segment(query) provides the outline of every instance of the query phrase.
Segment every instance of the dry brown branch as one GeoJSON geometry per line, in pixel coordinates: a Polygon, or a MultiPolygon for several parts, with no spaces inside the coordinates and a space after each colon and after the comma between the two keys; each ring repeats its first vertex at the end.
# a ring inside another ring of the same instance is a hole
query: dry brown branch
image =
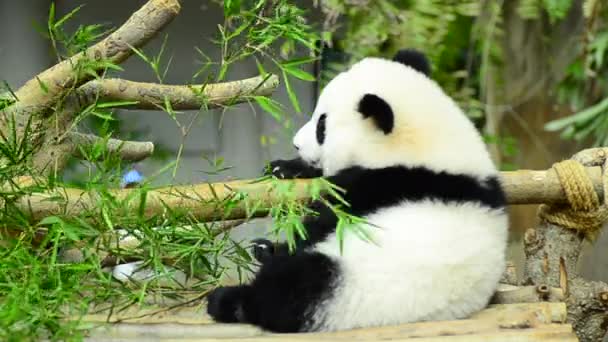
{"type": "Polygon", "coordinates": [[[504,272],[500,280],[500,283],[504,284],[513,285],[518,285],[517,271],[514,263],[508,260],[504,272]]]}
{"type": "Polygon", "coordinates": [[[535,229],[530,229],[526,232],[524,242],[524,249],[526,256],[526,261],[524,271],[524,282],[530,284],[546,284],[553,287],[563,287],[566,283],[568,295],[565,300],[568,305],[568,319],[575,329],[581,341],[600,341],[605,331],[606,311],[608,307],[602,296],[608,289],[608,284],[601,282],[586,280],[579,276],[577,270],[577,265],[580,251],[583,244],[584,236],[576,231],[549,224],[544,223],[535,229]]]}
{"type": "MultiPolygon", "coordinates": [[[[137,104],[125,108],[150,109],[164,109],[168,103],[173,110],[190,110],[207,109],[225,105],[231,105],[249,100],[251,96],[268,96],[277,88],[279,81],[276,75],[269,74],[241,80],[214,84],[200,85],[166,85],[136,82],[119,79],[108,79],[91,81],[82,86],[72,96],[68,97],[46,138],[49,143],[43,146],[41,150],[34,159],[34,165],[37,170],[48,173],[57,170],[61,170],[67,162],[72,151],[79,153],[79,147],[65,138],[75,115],[84,107],[89,105],[100,99],[107,101],[137,101],[137,104]]],[[[153,146],[150,142],[145,145],[130,144],[124,148],[125,160],[138,161],[150,155],[153,151],[153,146]]],[[[112,144],[119,143],[119,140],[112,140],[112,144]]]]}
{"type": "Polygon", "coordinates": [[[525,286],[521,287],[515,286],[503,286],[496,291],[491,302],[495,304],[531,303],[547,301],[548,302],[559,302],[563,301],[565,297],[562,289],[551,287],[544,285],[537,285],[535,286],[525,286]]]}
{"type": "MultiPolygon", "coordinates": [[[[603,282],[586,280],[580,276],[577,268],[581,251],[584,244],[585,237],[584,230],[570,229],[549,223],[541,219],[541,223],[537,228],[527,230],[524,236],[524,250],[526,258],[524,268],[523,285],[529,285],[545,284],[548,286],[560,288],[566,297],[565,301],[568,306],[568,320],[574,328],[579,339],[584,342],[602,340],[607,329],[608,316],[606,314],[608,307],[607,298],[608,284],[603,282]]],[[[573,159],[587,166],[603,165],[608,154],[608,148],[595,148],[582,151],[573,156],[573,159]]],[[[592,178],[596,192],[602,181],[597,176],[592,178]]],[[[603,193],[598,193],[599,197],[603,199],[603,193]]]]}
{"type": "Polygon", "coordinates": [[[27,121],[32,119],[30,130],[32,134],[28,138],[30,145],[37,147],[32,159],[35,170],[42,174],[54,173],[62,169],[74,149],[73,145],[61,139],[69,129],[73,119],[74,103],[66,95],[105,70],[108,63],[119,64],[133,54],[133,49],[144,45],[167,25],[178,13],[180,9],[179,0],[149,0],[120,27],[100,42],[38,74],[15,92],[17,102],[0,112],[0,131],[6,133],[15,130],[18,139],[23,138],[27,121]],[[14,119],[16,127],[11,126],[14,119]]]}
{"type": "MultiPolygon", "coordinates": [[[[114,139],[108,139],[106,146],[108,151],[112,153],[118,153],[122,160],[136,162],[144,159],[152,155],[154,151],[154,144],[151,142],[125,141],[114,139]]],[[[68,140],[74,148],[73,151],[74,155],[80,158],[83,158],[80,147],[85,148],[89,148],[94,144],[103,142],[103,138],[93,135],[73,132],[68,134],[68,140]]]]}
{"type": "MultiPolygon", "coordinates": [[[[127,59],[133,52],[132,47],[139,47],[144,45],[167,25],[179,13],[180,5],[178,0],[150,0],[137,11],[119,28],[103,40],[80,53],[49,68],[27,82],[15,92],[18,101],[13,106],[9,107],[12,112],[21,115],[26,115],[43,112],[48,108],[57,103],[59,99],[67,90],[77,87],[91,79],[91,75],[75,72],[85,61],[98,61],[105,60],[118,64],[127,59]]],[[[104,66],[99,65],[91,67],[98,71],[103,70],[104,66]]]]}
{"type": "MultiPolygon", "coordinates": [[[[566,198],[557,174],[553,169],[539,171],[531,170],[521,170],[505,172],[501,172],[501,182],[507,193],[508,202],[511,204],[529,204],[552,203],[564,203],[566,198]]],[[[602,171],[601,167],[585,167],[587,174],[590,178],[599,197],[602,198],[603,194],[602,177],[602,171]]]]}
{"type": "Polygon", "coordinates": [[[79,103],[86,104],[93,103],[96,97],[108,101],[136,101],[138,103],[126,108],[149,109],[160,109],[165,107],[165,101],[169,102],[172,108],[176,110],[192,110],[205,109],[242,102],[248,100],[248,96],[270,96],[278,85],[280,81],[276,75],[266,75],[241,80],[214,84],[198,85],[170,85],[136,82],[119,79],[94,80],[80,87],[76,94],[80,99],[79,103]]]}

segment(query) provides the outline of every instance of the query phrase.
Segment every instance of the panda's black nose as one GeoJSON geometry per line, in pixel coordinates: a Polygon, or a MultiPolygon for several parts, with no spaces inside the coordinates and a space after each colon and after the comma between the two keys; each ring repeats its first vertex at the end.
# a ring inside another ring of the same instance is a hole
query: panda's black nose
{"type": "Polygon", "coordinates": [[[299,150],[299,146],[295,144],[293,145],[296,150],[299,150]]]}

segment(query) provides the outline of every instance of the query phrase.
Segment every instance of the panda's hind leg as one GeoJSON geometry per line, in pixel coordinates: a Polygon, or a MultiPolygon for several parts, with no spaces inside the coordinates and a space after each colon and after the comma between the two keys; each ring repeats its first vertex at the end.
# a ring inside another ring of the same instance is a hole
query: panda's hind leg
{"type": "Polygon", "coordinates": [[[317,253],[298,253],[290,256],[279,255],[266,260],[262,265],[251,284],[233,287],[221,287],[213,291],[208,297],[208,312],[216,321],[229,323],[238,322],[254,324],[268,331],[279,332],[300,332],[305,331],[311,322],[309,316],[319,303],[330,294],[338,272],[337,264],[331,259],[324,255],[317,253]]]}

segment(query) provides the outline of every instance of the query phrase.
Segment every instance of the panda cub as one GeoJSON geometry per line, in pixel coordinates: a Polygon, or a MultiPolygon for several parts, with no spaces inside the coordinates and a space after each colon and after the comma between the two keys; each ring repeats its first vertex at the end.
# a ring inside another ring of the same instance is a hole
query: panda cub
{"type": "Polygon", "coordinates": [[[429,77],[430,69],[426,56],[415,50],[401,50],[393,59],[365,58],[331,80],[323,90],[311,119],[297,133],[293,141],[300,157],[293,160],[278,160],[271,163],[272,174],[285,178],[322,176],[346,191],[343,198],[351,205],[345,211],[367,220],[366,229],[373,241],[366,241],[346,230],[342,252],[335,231],[337,219],[330,209],[317,202],[310,204],[318,215],[302,218],[309,235],[306,240],[298,240],[295,253],[289,253],[285,244],[274,245],[268,240],[256,240],[254,255],[262,263],[254,279],[248,284],[218,288],[208,295],[208,312],[217,322],[237,322],[253,324],[272,332],[297,332],[332,331],[428,320],[446,320],[464,318],[486,306],[504,270],[508,220],[504,193],[498,180],[498,173],[480,136],[472,123],[450,97],[429,77]]]}

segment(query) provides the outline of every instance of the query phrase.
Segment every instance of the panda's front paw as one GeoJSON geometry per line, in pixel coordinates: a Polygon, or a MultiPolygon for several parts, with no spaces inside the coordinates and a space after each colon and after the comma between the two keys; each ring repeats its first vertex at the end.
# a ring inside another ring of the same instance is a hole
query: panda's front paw
{"type": "Polygon", "coordinates": [[[219,287],[211,291],[207,296],[207,312],[216,322],[231,323],[239,322],[242,309],[240,307],[241,300],[239,296],[240,292],[239,287],[219,287]]]}
{"type": "Polygon", "coordinates": [[[323,174],[321,170],[308,164],[300,158],[296,158],[289,160],[275,160],[269,163],[265,169],[264,174],[267,175],[272,175],[281,179],[312,178],[319,177],[323,174]]]}
{"type": "Polygon", "coordinates": [[[262,262],[266,259],[274,255],[274,248],[275,250],[274,244],[270,241],[266,239],[256,239],[251,241],[252,247],[252,253],[254,257],[258,262],[262,262]]]}
{"type": "Polygon", "coordinates": [[[296,178],[300,170],[293,167],[293,162],[286,160],[275,160],[270,162],[265,170],[264,175],[272,175],[278,178],[283,179],[291,179],[296,178]]]}

